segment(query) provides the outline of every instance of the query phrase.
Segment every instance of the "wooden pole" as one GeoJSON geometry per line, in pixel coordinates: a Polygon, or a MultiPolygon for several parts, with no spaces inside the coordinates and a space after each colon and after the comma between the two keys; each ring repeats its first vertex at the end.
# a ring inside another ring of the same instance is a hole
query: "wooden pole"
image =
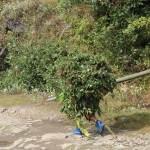
{"type": "Polygon", "coordinates": [[[137,73],[127,76],[120,78],[116,79],[117,84],[118,83],[126,81],[139,77],[146,75],[150,75],[150,69],[148,70],[137,73]]]}
{"type": "MultiPolygon", "coordinates": [[[[146,75],[150,75],[150,69],[148,70],[137,73],[127,76],[120,78],[116,79],[116,82],[119,83],[133,79],[139,77],[146,75]]],[[[53,101],[57,98],[54,96],[53,96],[49,98],[45,101],[48,102],[53,101]]]]}

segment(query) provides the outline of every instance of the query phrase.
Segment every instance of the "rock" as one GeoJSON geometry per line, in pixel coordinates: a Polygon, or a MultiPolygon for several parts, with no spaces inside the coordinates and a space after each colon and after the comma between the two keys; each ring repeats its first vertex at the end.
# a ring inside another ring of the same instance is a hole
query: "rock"
{"type": "Polygon", "coordinates": [[[3,126],[0,130],[1,131],[5,129],[6,127],[7,126],[3,126]]]}
{"type": "Polygon", "coordinates": [[[11,132],[15,134],[16,134],[20,133],[29,129],[29,126],[27,125],[22,125],[21,127],[20,125],[18,129],[18,127],[14,127],[10,130],[13,130],[11,132]]]}
{"type": "Polygon", "coordinates": [[[58,140],[60,140],[65,139],[66,135],[67,134],[61,133],[48,133],[50,134],[46,134],[42,136],[41,140],[44,141],[58,140]]]}
{"type": "Polygon", "coordinates": [[[18,147],[23,148],[25,144],[26,143],[21,143],[23,144],[18,145],[18,147]]]}
{"type": "Polygon", "coordinates": [[[19,107],[14,107],[10,108],[7,112],[11,114],[14,113],[16,113],[19,109],[19,107]]]}
{"type": "Polygon", "coordinates": [[[105,144],[104,142],[94,142],[93,145],[95,146],[99,146],[105,144]]]}
{"type": "Polygon", "coordinates": [[[61,147],[61,148],[66,150],[67,149],[73,145],[73,143],[64,143],[66,144],[62,144],[61,147]]]}
{"type": "Polygon", "coordinates": [[[146,133],[144,136],[144,139],[150,139],[150,133],[146,133]]]}
{"type": "Polygon", "coordinates": [[[24,141],[25,143],[33,141],[37,141],[37,138],[26,138],[24,141]]]}
{"type": "Polygon", "coordinates": [[[51,142],[47,142],[44,144],[48,145],[52,143],[51,142]]]}
{"type": "Polygon", "coordinates": [[[108,140],[113,140],[114,138],[114,136],[112,135],[107,135],[103,137],[108,140]]]}
{"type": "Polygon", "coordinates": [[[41,121],[43,120],[35,120],[31,121],[31,123],[43,122],[41,121]]]}
{"type": "Polygon", "coordinates": [[[17,111],[20,113],[25,113],[29,110],[27,108],[23,108],[17,111]]]}
{"type": "Polygon", "coordinates": [[[26,32],[26,28],[25,25],[24,25],[21,23],[17,21],[18,22],[16,22],[11,19],[8,20],[4,22],[5,33],[7,34],[9,30],[10,31],[11,31],[15,33],[22,33],[26,32]]]}
{"type": "Polygon", "coordinates": [[[20,145],[23,140],[24,139],[21,139],[14,141],[14,143],[8,147],[0,147],[0,150],[11,150],[15,148],[15,150],[16,150],[16,148],[20,145]]]}
{"type": "Polygon", "coordinates": [[[18,139],[20,140],[16,140],[13,144],[13,147],[18,147],[16,146],[20,145],[23,140],[24,139],[18,139]]]}
{"type": "Polygon", "coordinates": [[[56,100],[56,97],[54,96],[51,97],[46,100],[46,102],[50,102],[56,100]]]}
{"type": "Polygon", "coordinates": [[[27,149],[31,149],[29,150],[34,149],[41,147],[39,145],[31,144],[28,145],[23,148],[27,149]]]}
{"type": "Polygon", "coordinates": [[[7,108],[3,107],[0,108],[0,113],[2,113],[6,111],[7,110],[9,110],[7,108]]]}
{"type": "Polygon", "coordinates": [[[121,150],[127,148],[121,144],[119,144],[115,146],[114,149],[117,150],[121,150]]]}

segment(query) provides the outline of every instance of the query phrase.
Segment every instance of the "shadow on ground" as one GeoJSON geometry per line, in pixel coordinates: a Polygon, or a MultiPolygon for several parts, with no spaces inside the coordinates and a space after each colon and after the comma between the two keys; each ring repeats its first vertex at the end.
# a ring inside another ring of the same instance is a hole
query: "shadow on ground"
{"type": "Polygon", "coordinates": [[[116,121],[115,122],[112,126],[111,128],[116,129],[118,129],[114,132],[116,132],[120,130],[125,130],[134,131],[139,130],[146,127],[150,127],[150,113],[147,113],[144,112],[140,113],[135,113],[131,115],[129,115],[119,116],[115,118],[116,121]]]}

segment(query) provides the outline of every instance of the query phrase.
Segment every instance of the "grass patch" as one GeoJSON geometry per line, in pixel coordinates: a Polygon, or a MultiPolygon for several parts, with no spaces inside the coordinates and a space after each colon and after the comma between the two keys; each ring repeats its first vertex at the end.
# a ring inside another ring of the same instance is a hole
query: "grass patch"
{"type": "Polygon", "coordinates": [[[9,107],[17,106],[21,106],[29,104],[33,102],[33,97],[29,95],[20,94],[12,95],[8,94],[4,94],[0,93],[0,106],[9,107]]]}
{"type": "Polygon", "coordinates": [[[58,3],[58,0],[38,0],[43,4],[53,4],[58,3]]]}
{"type": "Polygon", "coordinates": [[[121,129],[125,129],[133,131],[134,130],[140,130],[142,128],[146,127],[150,127],[150,112],[146,111],[142,111],[134,113],[133,113],[129,115],[117,116],[119,117],[115,118],[116,120],[115,124],[113,126],[116,128],[121,129]]]}
{"type": "Polygon", "coordinates": [[[134,131],[142,132],[147,133],[145,132],[150,132],[150,113],[149,108],[143,107],[137,107],[137,104],[132,102],[133,101],[125,101],[110,99],[111,100],[107,100],[107,105],[104,101],[101,105],[102,111],[103,112],[101,118],[98,118],[101,120],[111,128],[115,133],[119,133],[121,130],[125,130],[133,132],[134,131]]]}

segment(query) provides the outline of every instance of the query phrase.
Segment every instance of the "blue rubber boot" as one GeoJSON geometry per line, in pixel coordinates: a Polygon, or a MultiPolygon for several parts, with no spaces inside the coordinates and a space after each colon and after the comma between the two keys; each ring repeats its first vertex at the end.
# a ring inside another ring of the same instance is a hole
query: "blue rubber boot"
{"type": "Polygon", "coordinates": [[[103,134],[104,128],[104,124],[98,120],[96,121],[96,125],[95,125],[98,129],[99,130],[99,134],[103,134]]]}
{"type": "Polygon", "coordinates": [[[82,135],[82,133],[80,129],[78,128],[75,129],[71,132],[74,134],[82,135]]]}

